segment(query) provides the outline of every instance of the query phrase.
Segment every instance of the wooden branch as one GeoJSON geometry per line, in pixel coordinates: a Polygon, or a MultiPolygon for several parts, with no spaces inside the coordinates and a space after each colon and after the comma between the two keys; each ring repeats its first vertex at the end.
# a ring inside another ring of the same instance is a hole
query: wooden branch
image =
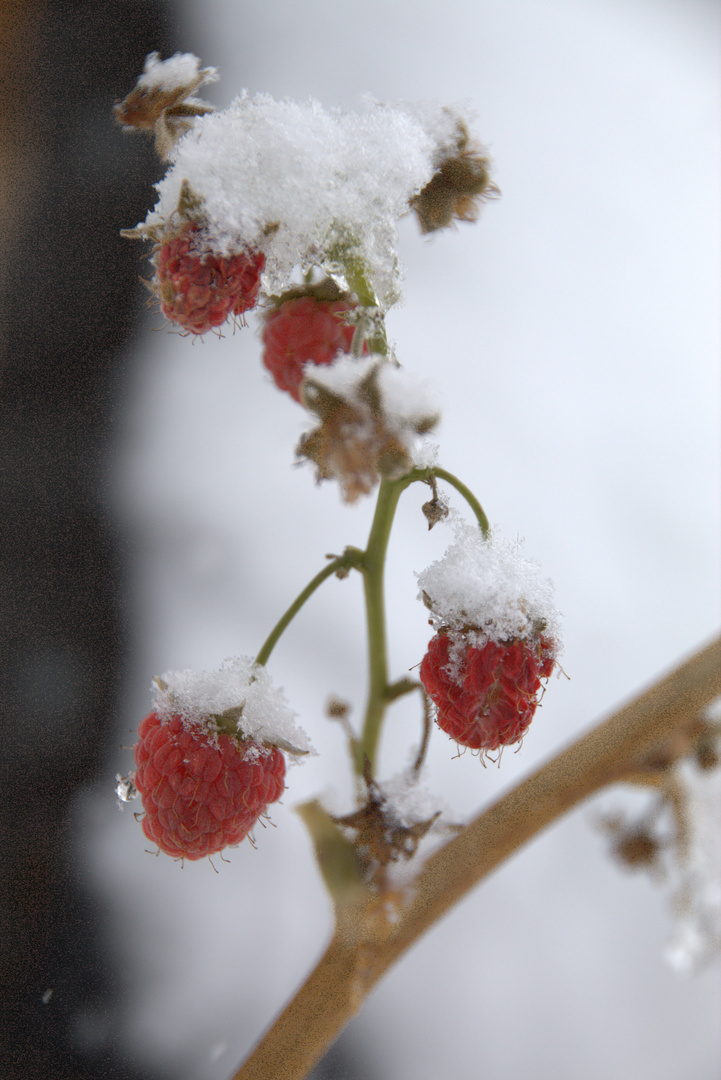
{"type": "Polygon", "coordinates": [[[363,903],[337,911],[338,925],[329,947],[310,976],[232,1080],[303,1080],[357,1010],[377,980],[437,919],[518,848],[575,805],[606,786],[637,774],[648,760],[667,765],[691,749],[691,731],[702,710],[721,693],[721,641],[720,637],[568,748],[484,812],[459,835],[427,860],[407,892],[408,902],[389,919],[381,898],[368,891],[363,903]]]}

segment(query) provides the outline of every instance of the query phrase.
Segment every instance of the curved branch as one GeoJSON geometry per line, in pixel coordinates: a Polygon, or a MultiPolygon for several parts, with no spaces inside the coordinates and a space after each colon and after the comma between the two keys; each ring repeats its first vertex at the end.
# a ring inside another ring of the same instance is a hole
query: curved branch
{"type": "Polygon", "coordinates": [[[480,815],[462,833],[428,859],[413,882],[407,907],[391,923],[376,898],[369,891],[365,907],[356,906],[340,921],[330,945],[310,976],[232,1080],[303,1080],[350,1019],[378,979],[437,919],[512,853],[572,807],[603,788],[635,773],[646,757],[666,751],[679,736],[692,727],[700,712],[721,693],[721,641],[720,637],[565,750],[480,815]]]}

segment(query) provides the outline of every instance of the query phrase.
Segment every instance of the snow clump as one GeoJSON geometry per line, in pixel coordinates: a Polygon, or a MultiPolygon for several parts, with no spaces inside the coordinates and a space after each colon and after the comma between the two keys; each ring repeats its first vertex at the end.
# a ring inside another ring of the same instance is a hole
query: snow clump
{"type": "MultiPolygon", "coordinates": [[[[397,220],[409,210],[409,200],[431,180],[440,149],[456,121],[447,108],[428,106],[421,117],[402,105],[369,104],[362,114],[324,108],[315,99],[302,103],[274,100],[270,95],[242,93],[226,110],[197,117],[192,127],[170,152],[171,167],[157,187],[159,200],[146,219],[145,229],[164,228],[178,208],[184,181],[199,200],[209,243],[216,256],[231,256],[246,248],[262,250],[266,258],[264,291],[278,294],[287,286],[296,265],[318,265],[341,280],[349,265],[361,268],[383,309],[398,300],[397,220]]],[[[172,58],[179,72],[189,63],[187,56],[172,58]]],[[[141,78],[154,78],[154,60],[141,78]]]]}
{"type": "Polygon", "coordinates": [[[191,724],[206,724],[210,718],[218,717],[229,710],[242,709],[237,720],[237,731],[244,737],[260,742],[276,745],[282,749],[291,748],[304,754],[311,752],[310,740],[304,731],[295,724],[295,717],[282,690],[274,686],[270,676],[264,667],[256,665],[251,657],[241,657],[226,660],[218,671],[198,671],[191,669],[167,672],[153,682],[153,709],[162,720],[177,716],[191,724]]]}
{"type": "Polygon", "coordinates": [[[558,654],[560,639],[560,616],[553,599],[554,589],[551,580],[543,577],[539,565],[525,558],[520,541],[512,543],[493,530],[485,538],[478,526],[472,526],[458,519],[455,524],[456,540],[442,557],[418,575],[419,596],[429,608],[431,621],[436,629],[454,632],[479,648],[489,641],[499,643],[542,636],[554,642],[554,655],[558,654]]]}

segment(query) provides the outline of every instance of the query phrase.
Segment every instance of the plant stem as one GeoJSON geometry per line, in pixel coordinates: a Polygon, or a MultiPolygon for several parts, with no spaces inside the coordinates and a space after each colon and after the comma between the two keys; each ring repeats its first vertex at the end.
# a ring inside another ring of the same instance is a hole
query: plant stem
{"type": "Polygon", "coordinates": [[[488,520],[479,501],[470,489],[458,479],[455,475],[440,467],[434,467],[428,471],[437,478],[443,480],[452,486],[462,495],[473,511],[477,519],[484,536],[487,537],[490,529],[488,520]]]}
{"type": "Polygon", "coordinates": [[[389,700],[384,589],[384,572],[386,555],[392,524],[400,495],[410,481],[405,476],[398,481],[381,481],[374,517],[361,567],[363,575],[367,626],[369,675],[368,698],[363,729],[356,748],[356,770],[359,776],[363,774],[364,761],[367,756],[373,770],[382,719],[389,700]]]}
{"type": "Polygon", "coordinates": [[[433,478],[444,480],[458,491],[466,501],[475,515],[484,537],[488,536],[490,529],[488,519],[479,501],[470,489],[456,476],[443,468],[435,466],[424,468],[418,468],[413,470],[403,478],[405,482],[409,483],[418,481],[427,482],[433,478]]]}
{"type": "Polygon", "coordinates": [[[439,467],[413,470],[398,480],[381,482],[366,551],[349,546],[342,555],[334,559],[310,581],[276,624],[258,653],[255,662],[261,666],[265,665],[282,634],[309,598],[326,579],[341,570],[355,568],[363,573],[368,641],[369,673],[368,698],[362,734],[355,747],[355,767],[358,775],[362,776],[366,756],[374,769],[381,724],[388,704],[414,687],[409,683],[389,684],[388,677],[384,587],[385,560],[392,526],[399,499],[403,491],[414,481],[427,481],[432,476],[444,480],[459,491],[473,510],[485,536],[489,530],[488,521],[482,507],[469,488],[451,473],[439,467]]]}
{"type": "Polygon", "coordinates": [[[262,667],[266,664],[276,644],[287,627],[309,598],[326,579],[340,570],[360,567],[364,552],[349,546],[342,555],[334,559],[312,579],[290,606],[275,626],[261,648],[254,662],[262,667]]]}
{"type": "Polygon", "coordinates": [[[601,789],[632,774],[643,758],[687,732],[702,710],[721,693],[721,641],[720,637],[575,743],[476,818],[460,835],[428,859],[407,891],[408,902],[392,922],[379,916],[356,923],[357,933],[348,937],[340,923],[325,953],[309,977],[232,1080],[303,1080],[353,1015],[380,977],[429,927],[513,852],[575,805],[601,789]]]}
{"type": "MultiPolygon", "coordinates": [[[[400,696],[397,686],[388,684],[387,648],[384,589],[384,568],[390,534],[399,498],[403,491],[414,481],[427,481],[432,476],[446,481],[464,497],[475,514],[484,536],[488,534],[489,524],[481,505],[470,489],[453,474],[438,466],[426,469],[415,469],[396,481],[381,481],[374,517],[361,567],[364,582],[369,656],[369,680],[367,705],[362,734],[356,745],[355,766],[358,776],[363,775],[365,757],[369,760],[372,772],[375,767],[378,742],[382,722],[388,703],[400,696]]],[[[400,692],[406,692],[405,683],[400,692]]]]}

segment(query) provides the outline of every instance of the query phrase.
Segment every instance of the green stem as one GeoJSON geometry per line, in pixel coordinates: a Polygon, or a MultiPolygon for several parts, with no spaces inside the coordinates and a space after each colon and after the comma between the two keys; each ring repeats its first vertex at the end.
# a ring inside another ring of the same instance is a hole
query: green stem
{"type": "Polygon", "coordinates": [[[490,530],[488,519],[479,501],[470,489],[452,473],[440,467],[432,466],[432,467],[415,469],[402,479],[409,483],[417,481],[428,482],[431,477],[443,480],[459,492],[473,511],[485,539],[488,535],[490,530]]]}
{"type": "Polygon", "coordinates": [[[373,772],[382,721],[387,707],[395,699],[412,688],[412,684],[405,680],[391,686],[388,681],[387,649],[384,590],[384,574],[386,553],[393,521],[400,495],[411,483],[436,477],[450,484],[463,496],[473,511],[484,536],[488,535],[489,523],[480,503],[467,486],[451,473],[439,467],[416,469],[396,481],[383,481],[380,486],[376,508],[366,550],[360,568],[363,572],[369,652],[369,679],[368,698],[362,734],[356,745],[355,765],[358,775],[363,775],[364,761],[367,756],[373,772]]]}
{"type": "Polygon", "coordinates": [[[479,501],[470,489],[453,474],[442,468],[438,467],[433,467],[431,471],[434,476],[438,479],[444,480],[458,491],[466,501],[475,514],[484,537],[487,538],[490,530],[489,522],[479,501]]]}
{"type": "Polygon", "coordinates": [[[374,516],[365,551],[349,546],[342,555],[334,559],[310,581],[274,627],[255,659],[260,667],[266,664],[276,644],[287,627],[309,598],[326,579],[339,571],[358,568],[363,576],[368,640],[368,697],[362,733],[355,746],[355,767],[358,775],[362,777],[366,757],[374,770],[381,725],[386,709],[391,702],[415,688],[416,684],[406,678],[390,685],[388,672],[384,585],[385,560],[392,526],[399,499],[403,491],[414,481],[427,481],[432,477],[446,481],[464,497],[474,512],[484,536],[488,534],[488,521],[479,502],[470,490],[454,475],[439,467],[413,470],[398,480],[381,482],[374,516]]]}
{"type": "Polygon", "coordinates": [[[360,567],[364,553],[354,547],[347,547],[343,555],[334,559],[312,579],[290,606],[275,626],[261,648],[256,658],[256,665],[265,666],[277,642],[287,627],[305,603],[316,590],[327,578],[341,570],[360,567]]]}
{"type": "Polygon", "coordinates": [[[363,775],[364,761],[367,756],[373,771],[381,725],[387,705],[394,695],[388,681],[387,648],[384,593],[384,574],[386,554],[393,520],[400,495],[411,481],[407,476],[397,481],[381,481],[374,517],[362,566],[366,609],[369,657],[369,681],[368,698],[363,729],[356,748],[356,769],[359,775],[363,775]]]}
{"type": "MultiPolygon", "coordinates": [[[[329,256],[341,265],[349,288],[358,298],[360,306],[364,308],[374,308],[378,307],[378,301],[367,275],[364,263],[358,256],[353,254],[353,242],[351,237],[347,237],[344,241],[339,241],[329,252],[329,256]]],[[[368,339],[368,347],[371,352],[387,357],[389,352],[387,337],[383,321],[375,334],[368,339]]],[[[361,351],[363,343],[361,339],[360,345],[361,351]]]]}

